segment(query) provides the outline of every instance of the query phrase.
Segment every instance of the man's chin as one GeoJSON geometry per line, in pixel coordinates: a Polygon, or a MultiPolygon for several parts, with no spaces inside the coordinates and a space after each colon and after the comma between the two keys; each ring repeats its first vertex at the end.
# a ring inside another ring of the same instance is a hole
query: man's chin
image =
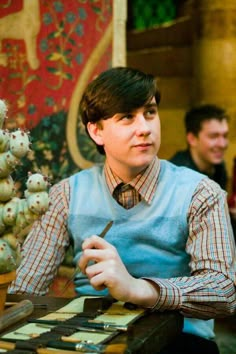
{"type": "Polygon", "coordinates": [[[222,163],[224,160],[223,158],[214,158],[216,159],[212,159],[211,163],[214,165],[218,165],[222,163]]]}

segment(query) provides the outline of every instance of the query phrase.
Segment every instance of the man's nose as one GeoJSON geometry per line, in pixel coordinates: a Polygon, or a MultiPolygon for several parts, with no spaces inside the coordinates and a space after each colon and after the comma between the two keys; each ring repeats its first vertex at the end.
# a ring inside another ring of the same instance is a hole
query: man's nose
{"type": "Polygon", "coordinates": [[[218,146],[223,147],[221,148],[226,148],[228,145],[228,139],[226,137],[222,136],[218,137],[217,143],[218,141],[218,146]]]}
{"type": "Polygon", "coordinates": [[[143,114],[139,114],[136,118],[136,129],[137,135],[146,135],[150,134],[150,127],[148,123],[148,121],[143,114]]]}

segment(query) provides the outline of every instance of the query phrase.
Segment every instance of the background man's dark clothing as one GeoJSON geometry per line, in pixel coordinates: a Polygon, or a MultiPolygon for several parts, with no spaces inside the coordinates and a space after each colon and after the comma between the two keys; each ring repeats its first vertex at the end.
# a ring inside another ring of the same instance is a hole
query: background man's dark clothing
{"type": "MultiPolygon", "coordinates": [[[[178,166],[184,166],[207,175],[207,174],[199,170],[192,158],[189,150],[184,150],[176,153],[170,160],[173,163],[178,166]]],[[[227,175],[226,168],[224,163],[219,164],[215,165],[215,171],[213,175],[208,175],[208,177],[216,182],[220,185],[222,189],[226,190],[227,182],[227,175]]]]}

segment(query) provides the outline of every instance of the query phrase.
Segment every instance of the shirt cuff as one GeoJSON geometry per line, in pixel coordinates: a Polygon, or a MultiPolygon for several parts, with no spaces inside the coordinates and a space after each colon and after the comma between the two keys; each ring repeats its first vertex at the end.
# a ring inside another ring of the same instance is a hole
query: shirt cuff
{"type": "Polygon", "coordinates": [[[156,303],[153,307],[152,310],[157,310],[161,311],[168,310],[176,310],[180,309],[182,301],[181,300],[182,297],[180,288],[178,287],[170,281],[166,279],[161,279],[146,278],[144,279],[150,280],[154,283],[159,287],[159,297],[156,303]]]}

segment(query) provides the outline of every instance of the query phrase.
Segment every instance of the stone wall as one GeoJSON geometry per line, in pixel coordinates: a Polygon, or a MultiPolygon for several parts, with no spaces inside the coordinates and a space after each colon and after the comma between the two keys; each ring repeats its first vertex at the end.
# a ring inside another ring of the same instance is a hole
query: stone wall
{"type": "Polygon", "coordinates": [[[229,112],[230,118],[229,126],[230,130],[229,139],[230,143],[225,157],[229,180],[228,190],[231,191],[231,181],[233,165],[233,160],[236,155],[236,106],[235,102],[236,86],[236,0],[229,0],[186,0],[178,18],[172,22],[143,31],[128,31],[127,36],[127,64],[155,75],[161,90],[162,98],[159,110],[162,128],[162,143],[159,157],[169,159],[176,150],[185,148],[186,144],[183,119],[186,111],[194,105],[206,103],[212,103],[223,107],[229,112]]]}

